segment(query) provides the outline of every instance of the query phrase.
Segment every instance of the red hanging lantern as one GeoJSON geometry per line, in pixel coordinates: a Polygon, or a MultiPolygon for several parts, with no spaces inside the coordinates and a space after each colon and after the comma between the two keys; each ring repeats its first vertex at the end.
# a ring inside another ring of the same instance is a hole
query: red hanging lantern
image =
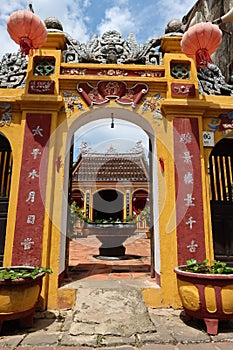
{"type": "Polygon", "coordinates": [[[198,23],[189,28],[184,34],[182,38],[181,43],[182,50],[187,56],[196,60],[197,69],[198,68],[207,66],[207,62],[212,62],[210,55],[217,50],[218,47],[221,42],[222,38],[222,33],[218,26],[209,22],[205,22],[201,23],[198,23]]]}
{"type": "Polygon", "coordinates": [[[31,12],[26,10],[18,10],[20,11],[13,12],[10,16],[7,21],[7,29],[9,34],[14,41],[19,44],[21,49],[22,53],[29,54],[30,49],[36,49],[43,45],[46,41],[47,37],[47,30],[44,23],[38,16],[31,12]]]}

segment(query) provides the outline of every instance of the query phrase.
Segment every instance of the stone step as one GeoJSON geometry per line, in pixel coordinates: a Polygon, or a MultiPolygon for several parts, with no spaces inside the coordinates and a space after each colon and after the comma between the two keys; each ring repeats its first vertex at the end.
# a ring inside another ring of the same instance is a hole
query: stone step
{"type": "Polygon", "coordinates": [[[71,342],[78,342],[85,338],[90,340],[93,339],[103,345],[111,339],[111,342],[118,344],[121,338],[127,343],[134,343],[141,337],[145,338],[147,334],[151,338],[156,331],[156,328],[150,317],[148,310],[146,306],[140,289],[132,288],[117,288],[83,287],[76,290],[76,303],[73,312],[73,317],[67,341],[71,342]]]}

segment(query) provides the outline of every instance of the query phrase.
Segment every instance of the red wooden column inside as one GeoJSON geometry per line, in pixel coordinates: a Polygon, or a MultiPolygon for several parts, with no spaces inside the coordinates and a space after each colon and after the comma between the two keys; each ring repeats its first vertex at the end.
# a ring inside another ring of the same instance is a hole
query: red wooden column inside
{"type": "Polygon", "coordinates": [[[206,251],[205,246],[203,209],[202,188],[200,153],[198,122],[198,118],[174,118],[174,150],[175,172],[176,200],[177,239],[178,259],[178,265],[186,264],[186,260],[193,258],[200,260],[204,260],[206,257],[206,251]]]}
{"type": "Polygon", "coordinates": [[[12,265],[22,265],[37,266],[41,265],[42,241],[44,218],[44,204],[46,185],[48,158],[48,142],[50,134],[51,118],[51,114],[40,114],[28,113],[26,116],[26,121],[20,178],[19,185],[19,192],[17,208],[15,229],[12,260],[12,265]],[[43,155],[43,163],[41,161],[43,155]]]}

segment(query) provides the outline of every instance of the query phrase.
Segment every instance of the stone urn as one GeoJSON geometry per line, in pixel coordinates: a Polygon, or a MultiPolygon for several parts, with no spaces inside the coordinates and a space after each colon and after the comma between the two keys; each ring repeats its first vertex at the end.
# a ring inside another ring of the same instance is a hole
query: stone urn
{"type": "Polygon", "coordinates": [[[113,257],[117,257],[124,256],[126,248],[123,244],[127,238],[134,234],[137,227],[135,223],[131,223],[123,222],[121,223],[102,223],[98,224],[94,223],[86,223],[85,229],[88,229],[88,234],[95,235],[102,244],[99,248],[99,255],[102,256],[113,257]]]}
{"type": "Polygon", "coordinates": [[[219,321],[233,319],[233,274],[211,274],[182,271],[183,266],[174,268],[174,270],[177,276],[178,291],[180,296],[181,301],[185,311],[186,320],[188,320],[192,317],[203,319],[207,329],[207,333],[213,335],[218,335],[218,325],[219,321]]]}

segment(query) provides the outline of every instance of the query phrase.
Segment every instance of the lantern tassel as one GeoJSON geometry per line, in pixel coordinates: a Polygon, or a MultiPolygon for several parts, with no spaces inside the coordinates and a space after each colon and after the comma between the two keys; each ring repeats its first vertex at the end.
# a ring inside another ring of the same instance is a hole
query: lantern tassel
{"type": "Polygon", "coordinates": [[[28,55],[31,49],[33,49],[33,47],[31,39],[27,38],[20,38],[20,44],[19,42],[20,46],[21,52],[26,55],[28,55]]]}
{"type": "Polygon", "coordinates": [[[212,60],[209,53],[206,49],[201,49],[196,52],[196,65],[198,69],[207,67],[208,63],[212,63],[212,60]]]}

